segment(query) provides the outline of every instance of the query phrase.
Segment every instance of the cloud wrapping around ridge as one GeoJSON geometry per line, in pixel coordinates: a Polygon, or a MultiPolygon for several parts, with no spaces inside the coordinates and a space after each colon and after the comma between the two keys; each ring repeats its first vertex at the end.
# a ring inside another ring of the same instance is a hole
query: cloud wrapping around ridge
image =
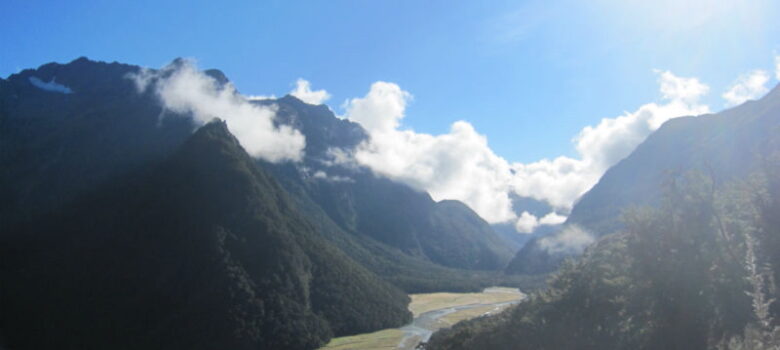
{"type": "Polygon", "coordinates": [[[299,78],[296,82],[296,88],[288,93],[306,103],[315,105],[319,105],[330,99],[331,95],[325,90],[320,90],[312,91],[310,82],[306,80],[299,78]]]}
{"type": "Polygon", "coordinates": [[[146,69],[136,74],[127,76],[134,81],[139,92],[152,88],[165,109],[178,113],[191,115],[197,124],[202,125],[216,118],[226,121],[228,128],[250,155],[274,162],[289,160],[297,161],[301,159],[305,145],[305,138],[298,130],[286,125],[275,126],[273,122],[276,112],[274,107],[259,106],[249,103],[247,99],[237,93],[232,84],[220,84],[213,78],[198,70],[193,61],[184,60],[176,62],[156,71],[146,69]]]}
{"type": "MultiPolygon", "coordinates": [[[[648,103],[633,112],[613,118],[604,118],[598,125],[585,127],[574,139],[579,158],[559,157],[552,160],[546,159],[531,163],[511,163],[495,154],[489,146],[486,137],[478,133],[469,122],[463,121],[453,123],[448,134],[432,135],[400,128],[406,107],[413,96],[395,84],[386,82],[375,82],[366,96],[349,100],[344,104],[346,118],[359,123],[369,132],[370,140],[360,145],[351,156],[354,161],[371,169],[376,173],[428,192],[435,200],[456,199],[467,204],[489,223],[513,221],[520,232],[539,225],[561,223],[566,218],[554,212],[539,219],[532,215],[515,214],[509,194],[514,193],[546,202],[562,212],[570,209],[576,199],[593,186],[607,169],[626,156],[654,130],[671,118],[708,113],[710,108],[698,102],[710,89],[695,78],[681,78],[669,72],[657,71],[663,103],[648,103]]],[[[342,163],[345,157],[341,152],[342,163]]]]}
{"type": "Polygon", "coordinates": [[[499,222],[511,220],[516,216],[512,211],[505,177],[509,172],[508,164],[492,152],[485,137],[477,133],[469,123],[462,121],[454,123],[451,127],[450,133],[437,136],[398,129],[407,104],[412,97],[395,83],[375,82],[366,97],[349,100],[345,105],[347,118],[361,124],[369,133],[370,141],[360,145],[354,155],[354,159],[360,164],[368,167],[377,173],[408,184],[415,188],[429,192],[436,200],[447,199],[459,199],[467,204],[489,222],[499,222]]]}
{"type": "Polygon", "coordinates": [[[741,75],[735,82],[722,96],[726,101],[726,106],[733,106],[741,104],[749,100],[754,100],[764,95],[768,90],[766,84],[770,81],[770,76],[768,72],[761,70],[754,70],[754,71],[741,75]]]}

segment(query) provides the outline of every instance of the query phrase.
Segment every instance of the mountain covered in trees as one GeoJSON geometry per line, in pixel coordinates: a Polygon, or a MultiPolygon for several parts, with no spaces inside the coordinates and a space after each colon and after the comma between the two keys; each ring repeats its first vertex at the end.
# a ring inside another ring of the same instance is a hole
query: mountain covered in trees
{"type": "Polygon", "coordinates": [[[319,236],[269,174],[256,166],[220,121],[199,128],[170,158],[136,176],[107,185],[48,218],[14,231],[14,237],[3,237],[3,256],[12,269],[4,274],[2,324],[11,348],[36,348],[78,344],[82,348],[211,348],[226,347],[238,349],[273,348],[313,348],[325,342],[334,334],[343,335],[402,325],[410,319],[407,296],[359,265],[319,236]]]}
{"type": "Polygon", "coordinates": [[[780,346],[780,308],[776,300],[779,295],[776,284],[780,274],[780,132],[780,93],[777,87],[764,98],[714,115],[670,120],[627,158],[609,171],[594,189],[579,202],[570,219],[592,230],[604,230],[601,237],[577,260],[568,260],[550,280],[548,289],[532,295],[529,300],[500,315],[463,322],[450,329],[435,334],[425,349],[774,349],[780,346]]]}
{"type": "MultiPolygon", "coordinates": [[[[780,126],[780,120],[777,116],[780,109],[780,88],[776,87],[760,100],[748,102],[716,114],[677,118],[668,121],[652,134],[627,157],[608,170],[594,187],[582,196],[574,206],[564,226],[575,226],[593,236],[598,237],[618,231],[624,227],[620,218],[622,213],[629,208],[639,206],[657,206],[661,201],[662,196],[659,190],[669,176],[695,170],[705,173],[718,183],[723,183],[744,178],[758,167],[768,141],[777,131],[780,126]]],[[[544,273],[554,271],[563,259],[573,255],[569,252],[550,252],[541,244],[545,237],[538,237],[520,250],[506,268],[508,273],[544,273]]]]}
{"type": "Polygon", "coordinates": [[[260,104],[272,104],[278,107],[277,115],[281,121],[302,131],[307,138],[304,161],[300,165],[286,164],[266,164],[291,189],[298,189],[323,209],[327,216],[344,231],[364,236],[401,251],[406,254],[444,266],[463,269],[492,270],[503,269],[513,253],[487,223],[472,210],[462,203],[455,201],[436,202],[426,193],[373,174],[369,169],[352,164],[341,164],[332,161],[329,151],[336,149],[351,151],[369,137],[358,124],[337,118],[327,106],[322,105],[316,106],[307,104],[290,95],[280,99],[254,102],[260,104]]]}
{"type": "MultiPolygon", "coordinates": [[[[152,89],[139,92],[129,75],[142,73],[141,67],[79,59],[66,64],[50,63],[0,80],[0,275],[0,345],[16,349],[43,348],[259,348],[304,349],[317,347],[332,336],[358,333],[402,325],[409,320],[406,292],[437,291],[473,291],[491,285],[517,285],[530,283],[523,277],[505,277],[501,271],[513,252],[488,224],[469,208],[458,201],[436,202],[427,194],[378,176],[364,168],[330,164],[326,160],[329,148],[353,149],[368,136],[359,125],[335,117],[328,107],[308,105],[291,96],[251,103],[275,105],[276,123],[290,125],[306,136],[306,148],[301,162],[271,163],[250,157],[221,121],[199,126],[189,114],[164,108],[152,89]]],[[[218,84],[230,83],[221,71],[205,71],[218,84]]]]}
{"type": "MultiPolygon", "coordinates": [[[[63,205],[85,191],[118,175],[126,173],[144,164],[162,159],[185,140],[196,127],[188,116],[162,107],[151,88],[139,94],[127,74],[139,73],[140,67],[115,63],[108,64],[81,58],[67,64],[47,64],[35,70],[26,70],[0,81],[1,133],[0,163],[6,171],[0,174],[0,191],[3,219],[12,220],[27,218],[63,205]],[[35,86],[31,79],[69,86],[71,93],[54,93],[35,86]]],[[[358,124],[337,118],[325,105],[315,106],[304,103],[291,95],[277,100],[253,101],[258,104],[274,105],[278,109],[276,122],[293,126],[307,138],[303,162],[274,164],[258,161],[284,183],[294,182],[336,223],[347,232],[368,237],[411,256],[443,266],[466,269],[495,270],[503,268],[513,253],[479,215],[464,206],[435,202],[425,193],[414,190],[408,186],[376,176],[365,168],[325,164],[329,149],[352,150],[368,136],[358,124]],[[440,218],[449,216],[464,216],[460,226],[448,226],[440,218]]],[[[207,72],[220,84],[227,84],[227,78],[216,69],[207,72]]]]}

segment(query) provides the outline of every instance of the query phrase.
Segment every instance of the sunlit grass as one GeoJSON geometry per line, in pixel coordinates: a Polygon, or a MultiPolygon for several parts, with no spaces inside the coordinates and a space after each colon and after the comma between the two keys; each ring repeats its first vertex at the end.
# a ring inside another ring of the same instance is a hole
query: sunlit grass
{"type": "MultiPolygon", "coordinates": [[[[510,288],[491,288],[481,293],[438,293],[412,294],[409,309],[416,317],[425,312],[467,305],[484,304],[492,304],[522,300],[526,295],[517,290],[510,288]]],[[[387,329],[376,332],[332,339],[322,350],[340,350],[396,349],[405,337],[404,332],[398,329],[387,329]]],[[[499,306],[493,305],[485,305],[454,312],[439,319],[436,328],[449,327],[461,321],[489,314],[494,314],[502,311],[510,305],[499,306]]],[[[406,340],[401,348],[411,348],[419,342],[419,338],[411,337],[406,340]]]]}
{"type": "Polygon", "coordinates": [[[409,308],[416,317],[425,312],[451,307],[475,304],[491,304],[519,300],[523,298],[524,294],[515,289],[505,288],[495,288],[483,293],[438,293],[416,294],[410,295],[412,301],[409,308]]]}
{"type": "Polygon", "coordinates": [[[329,350],[348,350],[352,349],[356,350],[375,349],[395,349],[404,337],[404,332],[398,329],[385,329],[377,332],[337,338],[332,339],[326,346],[320,349],[329,350]]]}
{"type": "Polygon", "coordinates": [[[483,316],[496,314],[504,310],[511,305],[506,305],[496,306],[488,305],[490,306],[479,307],[463,310],[458,311],[454,313],[446,315],[439,319],[443,329],[445,327],[450,327],[457,323],[461,321],[483,316]]]}

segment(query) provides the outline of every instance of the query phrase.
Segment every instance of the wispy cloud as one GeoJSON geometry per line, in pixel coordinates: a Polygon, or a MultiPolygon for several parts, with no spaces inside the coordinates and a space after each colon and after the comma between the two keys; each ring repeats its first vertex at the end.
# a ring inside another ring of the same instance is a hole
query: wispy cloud
{"type": "Polygon", "coordinates": [[[587,247],[596,241],[594,237],[591,233],[576,225],[568,225],[557,233],[551,236],[540,239],[539,243],[541,248],[552,254],[560,253],[573,254],[579,254],[587,247]]]}
{"type": "Polygon", "coordinates": [[[52,78],[52,80],[48,82],[45,82],[40,79],[33,76],[28,78],[31,84],[40,89],[51,92],[63,93],[64,94],[69,94],[74,93],[72,89],[62,84],[56,83],[56,78],[52,78]]]}
{"type": "Polygon", "coordinates": [[[770,76],[768,72],[761,70],[754,70],[754,71],[741,75],[727,91],[722,94],[722,96],[726,101],[726,106],[732,106],[744,103],[749,100],[754,100],[762,96],[768,91],[767,84],[770,80],[770,76]]]}
{"type": "Polygon", "coordinates": [[[211,77],[198,70],[194,62],[190,60],[179,60],[157,71],[147,69],[129,76],[135,83],[140,93],[150,88],[154,90],[164,107],[171,111],[192,116],[195,123],[204,124],[215,118],[226,120],[229,129],[236,137],[249,154],[273,162],[288,160],[301,160],[306,139],[298,130],[286,125],[274,126],[275,107],[259,106],[249,103],[247,99],[237,93],[231,83],[221,84],[211,77]]]}
{"type": "Polygon", "coordinates": [[[328,100],[332,96],[325,90],[311,90],[311,85],[309,81],[302,79],[298,79],[296,82],[296,86],[289,94],[309,104],[318,105],[323,103],[328,100]]]}
{"type": "Polygon", "coordinates": [[[277,99],[277,97],[273,94],[269,95],[244,95],[245,98],[250,101],[257,101],[270,100],[277,99]]]}

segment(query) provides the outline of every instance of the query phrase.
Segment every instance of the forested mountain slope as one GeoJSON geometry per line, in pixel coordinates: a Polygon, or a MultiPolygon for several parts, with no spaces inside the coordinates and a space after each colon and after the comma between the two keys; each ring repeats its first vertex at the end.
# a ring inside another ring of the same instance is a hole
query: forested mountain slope
{"type": "Polygon", "coordinates": [[[261,101],[256,103],[277,105],[279,109],[278,114],[282,122],[293,126],[302,131],[307,139],[304,161],[300,164],[266,164],[288,187],[296,186],[323,209],[328,216],[346,232],[364,236],[400,250],[408,255],[442,265],[455,268],[485,270],[501,270],[513,253],[487,223],[468,207],[454,201],[436,202],[426,193],[415,190],[408,186],[373,174],[370,170],[355,163],[341,164],[334,160],[331,151],[351,152],[369,137],[359,125],[346,120],[339,119],[324,105],[315,106],[306,104],[291,95],[280,99],[261,101]],[[443,218],[460,218],[456,226],[443,218]]]}
{"type": "Polygon", "coordinates": [[[68,209],[14,231],[14,235],[3,237],[2,325],[11,348],[199,348],[221,348],[244,349],[267,348],[310,349],[322,344],[332,336],[363,332],[401,325],[410,319],[407,296],[363,268],[319,236],[272,177],[257,167],[221,122],[212,122],[199,130],[165,162],[148,170],[145,175],[110,185],[71,205],[68,209]]]}
{"type": "MultiPolygon", "coordinates": [[[[656,187],[649,206],[635,206],[605,221],[601,215],[609,211],[603,207],[592,223],[621,222],[616,232],[603,236],[579,258],[564,264],[551,280],[548,290],[536,294],[506,314],[469,321],[434,335],[426,349],[773,349],[780,345],[780,310],[776,282],[780,276],[780,142],[778,92],[776,88],[769,96],[714,116],[683,119],[664,126],[610,174],[634,173],[634,166],[645,171],[638,179],[655,180],[659,170],[651,166],[676,160],[684,172],[670,172],[656,187]],[[669,159],[651,156],[652,151],[666,151],[669,159]]],[[[634,185],[644,189],[650,186],[628,182],[622,192],[606,177],[598,186],[594,194],[605,200],[635,193],[634,185]]]]}
{"type": "MultiPolygon", "coordinates": [[[[705,173],[717,183],[724,183],[745,177],[760,165],[761,156],[765,154],[769,140],[780,131],[780,87],[776,87],[764,97],[715,114],[671,119],[654,132],[627,157],[609,169],[595,186],[576,203],[565,225],[575,225],[596,237],[611,233],[622,228],[621,213],[632,207],[649,205],[654,206],[660,203],[662,183],[670,176],[696,170],[705,173]]],[[[541,238],[536,238],[520,251],[509,265],[508,273],[539,273],[553,271],[566,254],[549,254],[541,245],[541,238]],[[540,264],[545,259],[548,263],[540,264]]]]}

